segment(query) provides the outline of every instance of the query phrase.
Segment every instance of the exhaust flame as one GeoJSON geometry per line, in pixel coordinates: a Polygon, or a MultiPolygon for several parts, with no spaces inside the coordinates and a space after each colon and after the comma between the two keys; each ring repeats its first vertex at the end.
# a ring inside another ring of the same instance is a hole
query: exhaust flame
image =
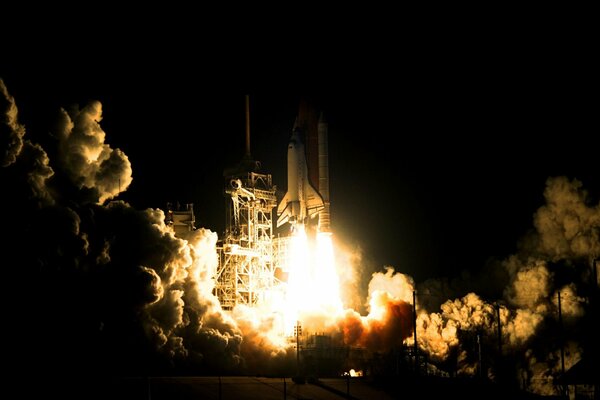
{"type": "Polygon", "coordinates": [[[291,334],[294,324],[299,320],[301,315],[314,314],[326,315],[333,317],[342,312],[342,303],[340,298],[339,281],[335,265],[333,245],[330,234],[319,233],[316,237],[316,245],[309,242],[304,225],[299,225],[291,238],[291,248],[288,262],[290,266],[289,271],[287,294],[282,311],[284,315],[286,333],[291,334]]]}

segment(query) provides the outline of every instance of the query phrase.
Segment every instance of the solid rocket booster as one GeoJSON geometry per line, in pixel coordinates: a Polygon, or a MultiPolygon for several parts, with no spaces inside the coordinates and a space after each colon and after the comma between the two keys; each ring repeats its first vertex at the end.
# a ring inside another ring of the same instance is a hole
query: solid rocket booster
{"type": "Polygon", "coordinates": [[[331,232],[330,223],[330,209],[329,186],[328,144],[328,126],[324,119],[323,115],[321,112],[318,123],[318,152],[319,174],[319,191],[322,197],[324,204],[323,209],[319,214],[318,232],[331,232]]]}
{"type": "MultiPolygon", "coordinates": [[[[277,224],[278,227],[289,221],[293,225],[298,223],[302,224],[306,222],[307,217],[313,218],[319,213],[325,209],[325,204],[323,199],[319,193],[310,183],[308,175],[304,145],[300,137],[301,130],[296,123],[288,146],[287,161],[288,183],[288,191],[280,203],[277,210],[278,219],[277,224]]],[[[321,186],[321,179],[319,179],[319,186],[321,186]]]]}

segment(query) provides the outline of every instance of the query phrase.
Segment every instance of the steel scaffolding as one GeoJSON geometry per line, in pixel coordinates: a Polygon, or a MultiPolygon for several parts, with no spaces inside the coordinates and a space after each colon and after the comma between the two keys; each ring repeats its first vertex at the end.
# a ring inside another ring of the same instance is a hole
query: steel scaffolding
{"type": "Polygon", "coordinates": [[[262,174],[254,172],[246,172],[227,177],[225,193],[228,198],[226,228],[224,238],[218,245],[219,262],[215,279],[215,292],[224,310],[230,310],[238,304],[255,305],[265,300],[268,293],[278,282],[275,276],[275,269],[272,227],[272,212],[277,203],[275,191],[270,174],[262,174]]]}

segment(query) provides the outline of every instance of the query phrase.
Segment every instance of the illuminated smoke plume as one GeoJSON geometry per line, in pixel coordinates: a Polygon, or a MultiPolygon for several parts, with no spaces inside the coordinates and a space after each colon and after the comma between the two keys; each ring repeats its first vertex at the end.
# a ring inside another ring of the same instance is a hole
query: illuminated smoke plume
{"type": "Polygon", "coordinates": [[[185,327],[183,335],[184,341],[193,353],[192,359],[201,357],[205,360],[204,364],[216,363],[215,367],[219,368],[224,371],[230,371],[238,369],[242,366],[241,350],[242,332],[233,319],[222,312],[218,299],[212,293],[214,286],[213,278],[216,272],[218,260],[216,250],[217,234],[206,229],[199,229],[189,233],[186,237],[192,258],[192,262],[183,286],[186,313],[184,318],[190,323],[185,327]]]}
{"type": "Polygon", "coordinates": [[[527,309],[518,309],[509,311],[505,309],[502,309],[501,314],[501,320],[503,332],[503,341],[507,341],[510,345],[517,346],[524,345],[532,336],[537,330],[539,325],[543,320],[543,315],[539,314],[527,309]]]}
{"type": "Polygon", "coordinates": [[[132,181],[132,170],[128,157],[119,149],[112,149],[105,141],[106,134],[99,125],[102,118],[102,107],[100,102],[95,101],[90,103],[81,109],[75,108],[69,111],[61,110],[61,117],[57,134],[60,144],[60,162],[74,184],[81,189],[85,188],[93,191],[93,199],[99,203],[103,202],[114,197],[126,189],[132,181]]]}
{"type": "MultiPolygon", "coordinates": [[[[600,243],[600,204],[591,205],[580,181],[557,177],[548,179],[545,194],[546,203],[535,212],[533,219],[535,231],[524,238],[521,251],[496,264],[501,268],[487,275],[497,277],[498,282],[507,282],[498,299],[487,302],[474,293],[441,303],[441,312],[430,312],[435,304],[446,294],[464,290],[462,281],[432,280],[420,285],[418,305],[421,309],[418,316],[417,327],[420,348],[433,360],[442,364],[450,362],[459,373],[476,374],[476,352],[469,339],[475,331],[491,343],[498,326],[496,307],[499,300],[504,357],[518,359],[519,354],[526,355],[520,363],[529,389],[537,393],[556,394],[553,381],[560,371],[558,359],[559,350],[558,293],[562,297],[561,308],[565,329],[578,327],[586,315],[586,292],[591,285],[590,261],[599,255],[600,243]]],[[[583,353],[578,342],[571,341],[565,353],[567,368],[579,360],[583,353]]],[[[574,337],[586,338],[584,333],[572,328],[574,337]]]]}
{"type": "MultiPolygon", "coordinates": [[[[100,103],[94,101],[79,111],[61,112],[58,136],[57,159],[51,160],[41,146],[24,139],[25,129],[17,120],[17,108],[1,81],[3,155],[1,173],[3,183],[12,189],[1,198],[3,209],[8,210],[7,223],[15,229],[8,241],[7,280],[25,285],[14,310],[13,320],[19,326],[18,335],[12,339],[16,355],[9,351],[8,356],[15,370],[61,375],[67,372],[89,376],[90,372],[126,374],[194,367],[196,371],[217,372],[238,371],[243,367],[242,350],[242,332],[235,320],[223,313],[216,297],[212,294],[214,273],[217,265],[216,234],[200,228],[179,239],[165,223],[162,210],[137,210],[120,200],[101,205],[131,184],[131,167],[125,154],[105,144],[105,134],[98,124],[101,117],[100,103]],[[79,196],[63,184],[69,180],[89,196],[79,196]]],[[[251,341],[246,344],[246,353],[252,353],[251,341]]]]}
{"type": "Polygon", "coordinates": [[[366,305],[364,300],[368,297],[367,292],[361,283],[370,279],[370,274],[367,274],[368,268],[365,261],[363,252],[359,246],[352,247],[344,245],[343,243],[336,240],[335,245],[336,252],[335,255],[335,262],[339,279],[341,299],[344,307],[356,310],[362,313],[366,313],[366,305]],[[365,274],[365,276],[360,275],[365,274]]]}
{"type": "Polygon", "coordinates": [[[583,305],[587,302],[585,298],[577,294],[577,288],[575,283],[572,282],[562,287],[557,288],[552,298],[556,299],[559,291],[562,299],[561,304],[561,308],[563,317],[568,318],[575,318],[582,317],[585,313],[583,305]]]}
{"type": "Polygon", "coordinates": [[[259,308],[248,307],[243,305],[239,305],[234,309],[233,316],[243,335],[243,339],[240,350],[243,358],[243,371],[258,374],[294,374],[296,366],[295,361],[296,354],[294,348],[288,345],[285,337],[281,335],[279,318],[272,313],[265,312],[259,308]]]}
{"type": "Polygon", "coordinates": [[[454,321],[464,330],[470,330],[490,326],[494,319],[494,311],[493,306],[485,302],[474,293],[469,293],[461,299],[457,299],[453,301],[449,300],[441,306],[442,314],[445,319],[454,321]]]}
{"type": "Polygon", "coordinates": [[[548,270],[545,261],[532,259],[525,263],[521,263],[516,257],[512,257],[507,260],[505,267],[512,271],[513,279],[509,287],[507,287],[504,293],[504,297],[515,307],[528,309],[538,312],[545,312],[548,308],[548,297],[550,293],[552,276],[548,270]]]}
{"type": "Polygon", "coordinates": [[[107,277],[100,292],[110,296],[113,300],[106,298],[105,304],[109,305],[106,315],[109,319],[135,309],[148,342],[157,352],[171,362],[182,364],[193,362],[202,367],[225,371],[237,368],[241,362],[240,356],[241,332],[232,319],[223,314],[217,299],[212,293],[212,277],[216,270],[216,234],[204,229],[189,232],[184,239],[176,238],[171,229],[164,224],[164,213],[160,210],[136,210],[122,202],[112,202],[105,207],[97,208],[96,234],[100,233],[103,238],[111,238],[108,246],[99,246],[110,260],[100,268],[107,277]]]}
{"type": "Polygon", "coordinates": [[[548,178],[544,195],[547,203],[534,214],[534,222],[539,238],[538,250],[552,260],[589,258],[600,255],[600,204],[593,206],[588,206],[588,193],[582,189],[582,183],[576,180],[569,181],[566,177],[548,178]]]}
{"type": "Polygon", "coordinates": [[[419,338],[419,344],[434,361],[444,361],[449,354],[451,349],[456,347],[459,342],[457,334],[459,328],[455,321],[449,320],[444,320],[441,314],[437,313],[422,313],[418,316],[417,323],[417,331],[419,338]]]}
{"type": "Polygon", "coordinates": [[[1,162],[2,167],[8,166],[15,162],[17,155],[20,153],[23,146],[23,137],[25,134],[25,127],[19,123],[17,118],[18,112],[13,97],[9,94],[4,82],[0,78],[0,114],[1,118],[0,125],[0,138],[3,151],[1,162]]]}
{"type": "Polygon", "coordinates": [[[434,361],[443,362],[452,354],[458,356],[454,367],[463,373],[472,373],[476,365],[475,359],[467,357],[467,351],[461,347],[461,337],[466,333],[473,335],[484,331],[494,326],[495,314],[494,308],[491,304],[487,303],[474,293],[470,293],[459,299],[449,300],[441,305],[442,313],[420,313],[417,318],[417,335],[419,339],[419,345],[434,361]]]}
{"type": "Polygon", "coordinates": [[[346,309],[335,324],[333,329],[343,338],[344,344],[363,347],[373,351],[386,351],[401,346],[403,341],[413,333],[412,312],[412,306],[409,302],[412,298],[413,285],[412,278],[400,273],[395,273],[393,268],[387,267],[385,273],[378,272],[373,274],[369,287],[368,316],[363,316],[351,309],[346,309]]]}
{"type": "MultiPolygon", "coordinates": [[[[580,347],[579,341],[587,344],[587,357],[592,359],[595,340],[588,331],[593,315],[587,316],[588,302],[593,276],[590,262],[600,254],[600,203],[592,204],[581,182],[563,177],[554,177],[547,180],[544,195],[546,203],[534,213],[535,232],[526,238],[522,253],[510,258],[505,264],[513,282],[505,292],[507,300],[519,308],[515,319],[513,325],[535,337],[536,341],[545,344],[545,351],[538,351],[530,344],[530,350],[526,354],[531,356],[527,363],[527,373],[533,390],[539,393],[551,393],[552,380],[559,372],[557,340],[546,344],[545,336],[557,338],[557,333],[558,297],[560,292],[563,323],[572,340],[566,352],[566,369],[586,354],[580,347]],[[551,355],[547,356],[548,349],[552,349],[551,355]],[[529,332],[535,328],[539,328],[535,333],[529,332]]],[[[523,333],[512,337],[524,337],[523,333]]]]}
{"type": "Polygon", "coordinates": [[[393,298],[397,300],[401,300],[407,303],[411,303],[413,298],[414,284],[413,279],[407,275],[399,273],[395,273],[394,268],[388,266],[385,273],[377,272],[373,274],[368,286],[369,298],[373,297],[374,293],[378,291],[382,292],[386,292],[393,298]]]}
{"type": "MultiPolygon", "coordinates": [[[[25,126],[18,122],[18,109],[13,98],[9,93],[2,79],[0,79],[0,136],[2,148],[2,158],[1,163],[5,187],[10,188],[11,194],[18,203],[24,199],[31,202],[32,206],[36,207],[53,204],[53,200],[48,190],[47,180],[53,176],[54,172],[50,166],[47,154],[39,145],[23,139],[26,131],[25,126]]],[[[4,196],[8,206],[7,210],[15,210],[17,205],[11,204],[11,196],[4,196]]]]}

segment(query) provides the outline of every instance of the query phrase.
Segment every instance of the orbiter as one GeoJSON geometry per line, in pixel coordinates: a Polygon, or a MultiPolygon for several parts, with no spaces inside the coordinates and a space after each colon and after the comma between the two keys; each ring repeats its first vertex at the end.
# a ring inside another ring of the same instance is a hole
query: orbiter
{"type": "Polygon", "coordinates": [[[295,124],[288,146],[287,161],[288,183],[288,191],[280,203],[277,209],[278,218],[277,223],[278,227],[288,222],[292,225],[292,229],[297,224],[304,224],[309,217],[313,218],[326,208],[323,198],[319,193],[310,183],[308,172],[304,145],[300,137],[301,131],[299,127],[295,124]]]}

